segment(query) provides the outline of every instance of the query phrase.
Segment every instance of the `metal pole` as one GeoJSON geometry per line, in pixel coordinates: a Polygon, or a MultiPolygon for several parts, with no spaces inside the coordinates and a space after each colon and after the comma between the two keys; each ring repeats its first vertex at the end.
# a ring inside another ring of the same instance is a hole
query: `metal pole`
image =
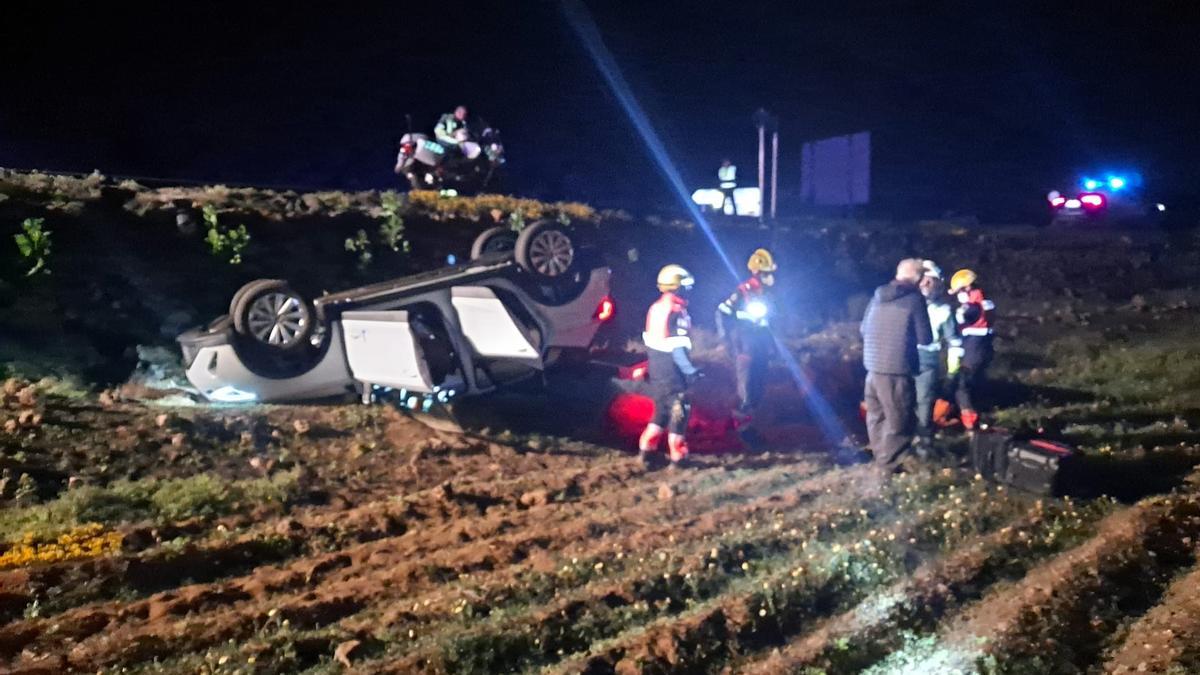
{"type": "Polygon", "coordinates": [[[772,138],[771,196],[770,207],[770,216],[773,221],[776,217],[777,195],[778,175],[777,177],[778,165],[779,134],[777,128],[773,131],[772,138]]]}
{"type": "Polygon", "coordinates": [[[765,197],[765,124],[760,122],[758,129],[758,183],[760,199],[759,218],[759,222],[763,221],[764,215],[765,197]]]}

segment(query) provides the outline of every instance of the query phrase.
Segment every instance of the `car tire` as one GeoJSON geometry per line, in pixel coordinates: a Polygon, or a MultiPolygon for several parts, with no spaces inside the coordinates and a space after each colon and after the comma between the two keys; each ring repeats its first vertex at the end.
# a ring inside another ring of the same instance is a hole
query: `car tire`
{"type": "Polygon", "coordinates": [[[471,247],[470,260],[476,260],[487,253],[511,252],[515,249],[518,236],[517,232],[506,226],[496,226],[485,230],[476,237],[471,247]]]}
{"type": "Polygon", "coordinates": [[[552,279],[567,276],[574,271],[577,255],[577,249],[566,226],[554,221],[542,220],[529,225],[522,230],[516,240],[515,257],[519,266],[526,271],[539,276],[552,279]]]}
{"type": "Polygon", "coordinates": [[[281,280],[265,279],[257,279],[241,286],[234,294],[231,299],[229,307],[229,316],[232,317],[236,315],[239,303],[245,294],[264,284],[281,283],[286,283],[281,280]]]}
{"type": "Polygon", "coordinates": [[[246,285],[236,294],[231,309],[235,331],[257,345],[283,351],[290,351],[307,346],[315,327],[314,313],[310,304],[283,280],[260,280],[246,285]]]}

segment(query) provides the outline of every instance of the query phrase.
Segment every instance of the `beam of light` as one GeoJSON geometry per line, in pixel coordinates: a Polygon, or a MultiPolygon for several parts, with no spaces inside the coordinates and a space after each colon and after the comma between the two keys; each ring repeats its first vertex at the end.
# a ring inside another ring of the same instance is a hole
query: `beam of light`
{"type": "Polygon", "coordinates": [[[604,43],[596,25],[587,9],[580,0],[564,0],[563,8],[568,22],[586,48],[594,63],[622,107],[681,203],[686,207],[691,217],[708,239],[732,277],[738,279],[738,274],[735,267],[720,245],[711,227],[692,200],[674,163],[626,81],[614,58],[604,43]]]}
{"type": "MultiPolygon", "coordinates": [[[[568,22],[586,48],[594,63],[650,152],[658,167],[722,261],[734,281],[740,281],[739,273],[721,246],[708,222],[691,199],[679,173],[649,119],[633,94],[611,53],[606,46],[593,19],[581,0],[564,0],[563,9],[568,22]]],[[[848,436],[829,404],[804,373],[792,354],[771,330],[780,358],[796,383],[809,410],[829,443],[834,447],[841,445],[848,436]]]]}

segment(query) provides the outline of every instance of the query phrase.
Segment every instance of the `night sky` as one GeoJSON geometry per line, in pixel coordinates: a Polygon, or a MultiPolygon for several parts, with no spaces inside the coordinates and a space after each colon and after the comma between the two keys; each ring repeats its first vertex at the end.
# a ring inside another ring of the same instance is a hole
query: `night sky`
{"type": "MultiPolygon", "coordinates": [[[[341,188],[394,187],[393,149],[410,112],[417,127],[430,127],[438,114],[462,102],[503,131],[510,158],[508,188],[523,195],[584,200],[639,212],[673,208],[664,180],[553,1],[401,3],[383,10],[349,7],[301,11],[279,4],[161,3],[154,9],[114,9],[103,4],[6,3],[0,34],[0,166],[286,186],[341,188]]],[[[952,210],[1000,218],[1026,213],[1052,187],[1088,168],[1137,168],[1155,193],[1174,199],[1195,195],[1200,139],[1194,100],[1200,97],[1200,19],[1184,3],[880,2],[589,2],[596,23],[690,185],[709,184],[722,156],[731,156],[749,178],[755,157],[754,110],[765,106],[781,118],[783,191],[797,192],[800,141],[862,130],[874,132],[874,213],[924,217],[952,210]]]]}

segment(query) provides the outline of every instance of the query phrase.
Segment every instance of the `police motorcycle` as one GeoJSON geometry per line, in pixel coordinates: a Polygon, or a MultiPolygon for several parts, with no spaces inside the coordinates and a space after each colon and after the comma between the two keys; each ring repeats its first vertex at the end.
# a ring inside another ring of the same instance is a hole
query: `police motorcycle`
{"type": "Polygon", "coordinates": [[[452,189],[458,192],[478,192],[484,190],[496,176],[496,172],[505,162],[504,147],[498,130],[491,127],[485,127],[476,135],[464,127],[455,132],[456,145],[440,142],[427,134],[410,132],[401,137],[394,173],[405,177],[413,190],[437,190],[452,189]]]}

